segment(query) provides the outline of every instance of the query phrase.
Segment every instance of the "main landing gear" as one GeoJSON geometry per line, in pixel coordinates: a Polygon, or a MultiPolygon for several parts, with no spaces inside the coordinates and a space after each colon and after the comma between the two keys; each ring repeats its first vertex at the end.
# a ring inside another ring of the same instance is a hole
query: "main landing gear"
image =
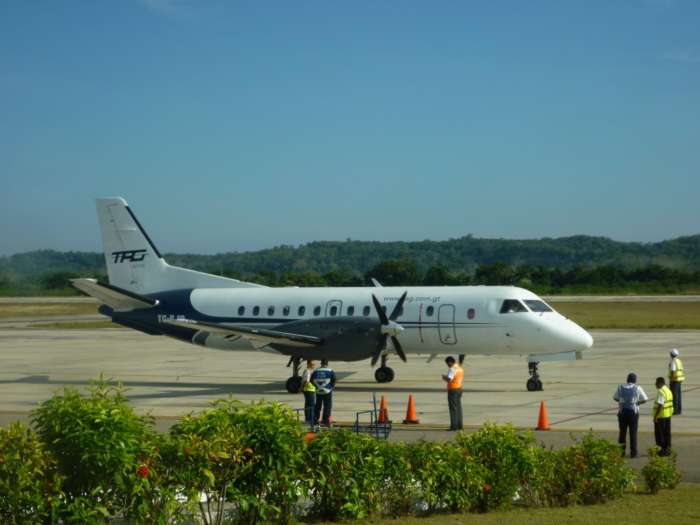
{"type": "Polygon", "coordinates": [[[527,381],[526,386],[528,391],[543,391],[543,386],[542,382],[538,373],[538,366],[539,362],[528,362],[528,368],[530,377],[527,381]]]}
{"type": "Polygon", "coordinates": [[[375,370],[375,380],[379,383],[388,383],[394,380],[395,375],[393,369],[387,366],[386,365],[387,359],[387,355],[381,355],[381,366],[375,370]]]}
{"type": "Polygon", "coordinates": [[[292,366],[292,376],[287,379],[286,384],[286,388],[289,393],[298,393],[300,390],[302,382],[302,378],[299,373],[301,358],[297,357],[291,357],[288,363],[287,367],[292,366]]]}

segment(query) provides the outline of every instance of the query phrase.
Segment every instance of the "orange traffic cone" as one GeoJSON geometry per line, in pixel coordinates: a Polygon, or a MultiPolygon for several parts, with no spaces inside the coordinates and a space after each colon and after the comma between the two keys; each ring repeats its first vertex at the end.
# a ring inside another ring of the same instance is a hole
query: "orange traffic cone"
{"type": "Polygon", "coordinates": [[[388,411],[387,402],[384,396],[381,396],[380,407],[378,418],[378,423],[386,423],[390,422],[389,417],[388,411]]]}
{"type": "Polygon", "coordinates": [[[536,430],[550,430],[548,419],[547,411],[544,400],[543,402],[542,400],[540,406],[538,422],[536,430]]]}
{"type": "Polygon", "coordinates": [[[412,394],[409,394],[407,412],[406,417],[403,421],[404,424],[418,424],[419,422],[418,417],[417,419],[414,401],[412,394]]]}

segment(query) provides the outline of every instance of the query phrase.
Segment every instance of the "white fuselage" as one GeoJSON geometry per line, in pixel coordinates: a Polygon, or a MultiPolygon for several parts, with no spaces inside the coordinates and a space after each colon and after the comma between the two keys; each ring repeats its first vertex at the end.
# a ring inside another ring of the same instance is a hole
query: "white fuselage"
{"type": "MultiPolygon", "coordinates": [[[[582,351],[592,346],[592,337],[584,329],[547,306],[537,295],[522,288],[499,286],[446,286],[442,287],[313,288],[226,288],[194,289],[190,295],[190,302],[195,311],[227,325],[267,328],[276,327],[290,321],[362,316],[379,320],[370,299],[373,293],[390,314],[404,290],[408,293],[402,313],[396,320],[404,330],[397,336],[406,354],[466,354],[539,355],[582,351]],[[512,313],[504,309],[504,301],[514,301],[526,307],[512,313]]],[[[206,346],[223,349],[254,349],[244,338],[233,342],[212,334],[206,341],[206,346]]]]}

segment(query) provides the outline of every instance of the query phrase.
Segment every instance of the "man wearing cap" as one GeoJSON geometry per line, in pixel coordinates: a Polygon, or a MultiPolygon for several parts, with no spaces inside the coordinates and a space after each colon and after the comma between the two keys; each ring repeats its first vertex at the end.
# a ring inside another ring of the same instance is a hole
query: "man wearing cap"
{"type": "Polygon", "coordinates": [[[670,389],[673,395],[673,415],[680,415],[682,407],[681,404],[681,383],[685,380],[683,364],[679,357],[679,351],[674,347],[670,352],[671,359],[669,363],[669,372],[668,376],[670,389]]]}
{"type": "Polygon", "coordinates": [[[449,373],[442,375],[442,379],[447,383],[447,390],[448,406],[450,417],[450,431],[458,431],[463,429],[463,418],[461,398],[462,398],[462,390],[463,370],[452,356],[448,356],[445,360],[449,373]]]}
{"type": "Polygon", "coordinates": [[[627,377],[627,384],[619,384],[612,398],[619,403],[618,415],[619,433],[619,437],[618,441],[621,446],[623,458],[625,454],[627,430],[629,430],[630,440],[630,458],[636,458],[638,454],[637,441],[637,435],[639,416],[639,405],[645,403],[648,399],[648,397],[642,388],[636,384],[637,377],[635,373],[629,373],[627,377]]]}

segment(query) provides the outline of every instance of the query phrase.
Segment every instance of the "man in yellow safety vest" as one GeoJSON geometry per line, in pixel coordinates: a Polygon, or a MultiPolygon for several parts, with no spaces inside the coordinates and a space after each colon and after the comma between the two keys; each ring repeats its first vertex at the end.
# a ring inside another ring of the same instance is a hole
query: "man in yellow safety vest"
{"type": "Polygon", "coordinates": [[[670,389],[666,385],[663,377],[656,378],[657,397],[653,409],[653,414],[655,437],[656,445],[661,449],[658,455],[667,456],[670,454],[671,442],[671,418],[673,414],[673,395],[670,389]]]}
{"type": "Polygon", "coordinates": [[[304,407],[305,419],[306,424],[310,426],[313,429],[315,422],[316,387],[312,381],[311,376],[315,368],[313,360],[307,360],[307,367],[302,376],[302,389],[304,396],[305,403],[304,407]]]}
{"type": "Polygon", "coordinates": [[[445,361],[449,369],[447,374],[442,375],[442,379],[447,383],[447,391],[448,405],[450,417],[450,426],[449,430],[453,431],[462,430],[463,426],[461,396],[462,398],[462,390],[463,370],[452,356],[448,356],[445,361]]]}
{"type": "Polygon", "coordinates": [[[673,415],[680,415],[682,407],[681,400],[681,383],[685,380],[683,364],[679,357],[679,351],[675,348],[670,351],[671,359],[669,363],[669,372],[668,376],[670,389],[673,395],[673,415]]]}

